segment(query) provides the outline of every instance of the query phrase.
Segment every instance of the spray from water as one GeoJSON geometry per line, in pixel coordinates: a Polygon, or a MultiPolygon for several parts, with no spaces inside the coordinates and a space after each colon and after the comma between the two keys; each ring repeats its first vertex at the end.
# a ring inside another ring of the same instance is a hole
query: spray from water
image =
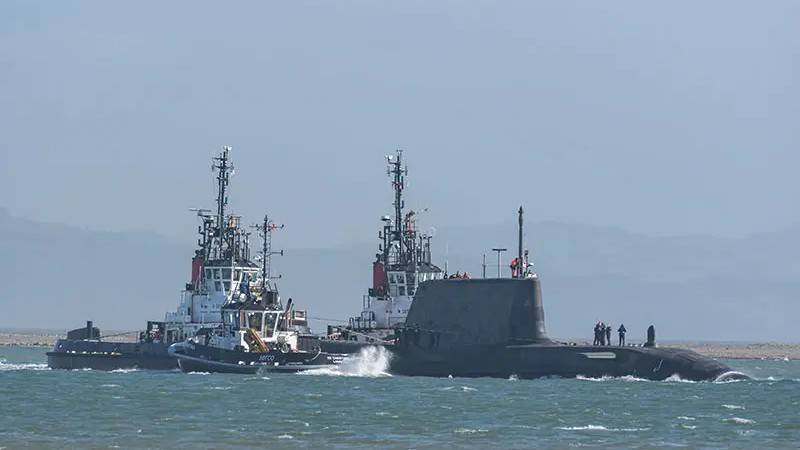
{"type": "Polygon", "coordinates": [[[388,370],[392,355],[383,347],[370,346],[362,348],[358,354],[352,355],[345,358],[339,366],[334,366],[301,372],[301,374],[310,375],[344,376],[355,377],[390,377],[388,370]]]}

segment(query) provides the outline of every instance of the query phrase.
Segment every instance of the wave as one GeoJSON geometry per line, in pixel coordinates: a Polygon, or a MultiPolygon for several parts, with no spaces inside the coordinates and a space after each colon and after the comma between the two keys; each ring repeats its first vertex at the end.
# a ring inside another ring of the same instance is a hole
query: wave
{"type": "Polygon", "coordinates": [[[716,383],[729,383],[743,381],[751,380],[751,377],[741,372],[735,371],[729,371],[718,375],[714,381],[716,383]]]}
{"type": "MultiPolygon", "coordinates": [[[[674,374],[660,381],[636,377],[631,375],[627,375],[618,377],[611,376],[593,377],[589,377],[577,374],[576,379],[586,381],[602,382],[607,381],[649,382],[676,383],[698,383],[699,381],[686,379],[677,374],[674,374]]],[[[753,380],[748,376],[740,372],[730,371],[722,374],[712,381],[714,383],[730,383],[742,381],[753,380]]]]}
{"type": "Polygon", "coordinates": [[[256,376],[252,377],[248,377],[244,379],[245,381],[264,380],[269,380],[272,378],[265,376],[256,376]]]}
{"type": "Polygon", "coordinates": [[[383,347],[368,346],[361,349],[359,354],[347,357],[338,365],[299,372],[300,375],[319,375],[336,376],[359,377],[375,378],[380,377],[392,377],[388,370],[392,355],[383,347]]]}
{"type": "Polygon", "coordinates": [[[136,372],[140,371],[140,369],[132,368],[118,368],[120,369],[115,369],[110,371],[109,373],[129,373],[136,372]]]}
{"type": "Polygon", "coordinates": [[[569,431],[598,431],[621,432],[628,432],[647,431],[651,428],[610,428],[600,425],[594,425],[590,424],[583,426],[561,427],[557,427],[557,429],[569,431]]]}
{"type": "Polygon", "coordinates": [[[489,430],[485,429],[478,429],[462,428],[458,428],[453,431],[453,432],[457,434],[471,434],[484,433],[488,433],[489,430]]]}
{"type": "Polygon", "coordinates": [[[681,377],[677,374],[674,374],[670,376],[663,380],[664,382],[679,383],[697,383],[697,381],[696,381],[685,379],[681,377]]]}
{"type": "Polygon", "coordinates": [[[736,417],[730,417],[732,418],[724,419],[725,422],[730,422],[738,424],[744,424],[748,425],[757,423],[753,420],[744,418],[736,417]]]}
{"type": "Polygon", "coordinates": [[[441,389],[445,391],[450,391],[455,389],[459,389],[463,392],[472,392],[477,391],[477,389],[472,387],[466,386],[460,386],[458,387],[454,386],[448,386],[441,389]]]}
{"type": "Polygon", "coordinates": [[[0,371],[8,371],[31,370],[50,370],[47,364],[39,363],[10,363],[5,360],[0,360],[0,371]]]}
{"type": "Polygon", "coordinates": [[[588,377],[581,375],[577,375],[576,379],[584,381],[602,382],[607,381],[617,381],[640,382],[648,382],[652,380],[636,377],[629,375],[618,377],[609,376],[595,377],[588,377]]]}
{"type": "Polygon", "coordinates": [[[721,406],[727,409],[738,410],[744,410],[745,408],[744,406],[728,404],[724,404],[721,406]]]}

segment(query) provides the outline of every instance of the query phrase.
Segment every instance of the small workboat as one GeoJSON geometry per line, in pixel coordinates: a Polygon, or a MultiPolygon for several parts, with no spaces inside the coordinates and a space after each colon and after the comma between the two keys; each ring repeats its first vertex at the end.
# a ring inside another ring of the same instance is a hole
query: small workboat
{"type": "Polygon", "coordinates": [[[341,363],[345,355],[322,352],[319,346],[303,351],[299,346],[300,333],[292,322],[292,299],[288,300],[286,308],[282,308],[276,291],[268,287],[261,296],[253,297],[248,293],[243,293],[244,300],[232,301],[222,307],[222,325],[169,347],[169,354],[175,357],[181,370],[185,372],[215,372],[253,374],[265,372],[296,372],[332,366],[341,363]]]}

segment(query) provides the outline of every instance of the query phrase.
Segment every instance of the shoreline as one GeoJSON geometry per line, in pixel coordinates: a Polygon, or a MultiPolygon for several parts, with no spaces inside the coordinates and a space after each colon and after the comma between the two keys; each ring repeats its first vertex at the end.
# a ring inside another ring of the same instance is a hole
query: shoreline
{"type": "MultiPolygon", "coordinates": [[[[0,332],[0,347],[12,347],[16,346],[33,347],[53,347],[57,339],[62,339],[66,338],[66,333],[60,334],[44,333],[32,332],[28,333],[24,332],[9,332],[0,332]]],[[[103,339],[104,341],[115,342],[136,342],[134,335],[113,335],[103,339]]]]}
{"type": "Polygon", "coordinates": [[[702,355],[716,359],[728,359],[733,360],[740,359],[763,360],[800,360],[800,344],[782,343],[759,342],[749,343],[724,343],[702,342],[683,343],[665,344],[665,346],[671,346],[688,349],[696,352],[702,355]]]}
{"type": "MultiPolygon", "coordinates": [[[[674,347],[688,349],[708,357],[720,359],[786,360],[800,360],[800,343],[752,342],[710,342],[696,341],[674,342],[666,341],[661,344],[662,347],[674,347]]],[[[51,348],[57,339],[65,338],[65,334],[57,334],[38,332],[7,332],[0,332],[0,347],[13,347],[17,346],[51,348]]],[[[135,342],[134,336],[128,335],[110,336],[104,340],[114,342],[135,342]]]]}

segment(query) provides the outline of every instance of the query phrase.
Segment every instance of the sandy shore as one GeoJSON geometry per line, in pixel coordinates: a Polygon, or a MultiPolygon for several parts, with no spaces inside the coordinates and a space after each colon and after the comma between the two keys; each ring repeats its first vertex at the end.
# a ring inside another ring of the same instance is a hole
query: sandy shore
{"type": "Polygon", "coordinates": [[[683,342],[681,343],[665,343],[664,346],[671,346],[689,349],[706,356],[718,359],[781,359],[800,360],[800,344],[792,343],[730,343],[708,342],[683,342]]]}
{"type": "Polygon", "coordinates": [[[16,333],[0,332],[0,346],[52,346],[54,343],[60,336],[51,334],[21,333],[16,333]]]}
{"type": "MultiPolygon", "coordinates": [[[[31,346],[52,347],[57,339],[66,338],[66,333],[60,334],[49,332],[18,332],[0,331],[0,346],[31,346]]],[[[136,336],[132,334],[111,336],[103,340],[114,342],[135,342],[136,336]]]]}
{"type": "MultiPolygon", "coordinates": [[[[662,342],[662,346],[676,347],[689,349],[710,357],[720,359],[781,359],[800,360],[800,344],[792,343],[747,343],[735,342],[731,343],[719,342],[662,342]]],[[[0,346],[33,346],[52,347],[57,339],[62,338],[66,335],[49,332],[6,332],[0,332],[0,346]]],[[[136,337],[132,335],[110,336],[104,340],[119,342],[132,342],[136,337]]]]}

